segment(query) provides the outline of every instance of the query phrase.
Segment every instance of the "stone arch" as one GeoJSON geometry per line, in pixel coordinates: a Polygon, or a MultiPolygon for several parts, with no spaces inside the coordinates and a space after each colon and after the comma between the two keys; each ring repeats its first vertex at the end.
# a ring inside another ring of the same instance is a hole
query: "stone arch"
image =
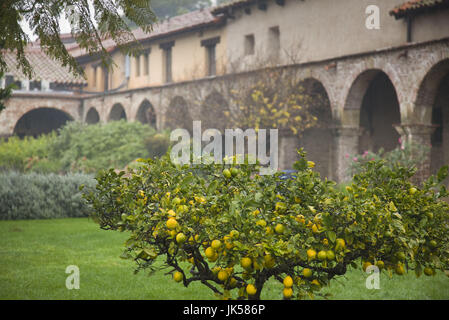
{"type": "Polygon", "coordinates": [[[156,129],[157,127],[157,118],[155,110],[152,104],[146,99],[139,105],[139,107],[136,114],[136,120],[144,124],[147,124],[151,126],[156,129]]]}
{"type": "Polygon", "coordinates": [[[56,108],[41,107],[29,111],[22,115],[16,123],[12,134],[18,135],[20,137],[28,136],[32,136],[36,137],[42,134],[46,134],[58,129],[65,125],[68,121],[72,121],[73,119],[69,114],[56,108]]]}
{"type": "Polygon", "coordinates": [[[445,59],[436,63],[429,68],[421,82],[420,82],[416,97],[413,122],[428,125],[432,124],[432,118],[433,108],[443,80],[449,72],[449,59],[445,59]]]}
{"type": "Polygon", "coordinates": [[[449,59],[444,59],[433,65],[428,71],[421,82],[419,87],[415,104],[414,117],[415,122],[429,128],[431,149],[430,160],[430,173],[434,173],[443,165],[449,163],[449,59]]]}
{"type": "Polygon", "coordinates": [[[100,117],[98,112],[95,107],[91,107],[87,113],[86,115],[85,122],[85,123],[90,124],[95,124],[99,122],[100,121],[100,117]]]}
{"type": "Polygon", "coordinates": [[[394,126],[400,124],[401,120],[400,106],[396,88],[387,73],[379,69],[368,69],[359,74],[350,87],[345,103],[342,121],[342,125],[361,129],[358,145],[358,152],[363,152],[367,150],[377,151],[381,148],[388,150],[394,149],[398,144],[399,135],[394,126]]]}
{"type": "Polygon", "coordinates": [[[211,128],[220,130],[222,133],[226,128],[228,122],[227,120],[229,116],[229,104],[225,99],[218,91],[214,90],[206,97],[201,107],[200,112],[200,116],[202,123],[203,129],[209,129],[211,128]]]}
{"type": "Polygon", "coordinates": [[[172,129],[178,129],[176,128],[187,129],[191,134],[193,127],[193,120],[191,115],[189,111],[189,107],[187,101],[183,97],[179,96],[175,96],[170,102],[168,108],[165,113],[165,127],[172,129]]]}
{"type": "Polygon", "coordinates": [[[315,162],[316,164],[315,170],[320,172],[321,176],[330,178],[332,170],[331,168],[333,156],[332,155],[332,133],[333,121],[331,105],[328,93],[321,81],[315,78],[307,78],[299,82],[298,86],[302,92],[311,97],[312,108],[311,109],[312,114],[318,118],[318,125],[303,132],[302,136],[299,139],[299,147],[302,147],[307,153],[307,158],[315,162]]]}
{"type": "Polygon", "coordinates": [[[108,121],[114,121],[123,120],[121,119],[127,120],[127,118],[126,113],[124,108],[121,103],[117,103],[113,105],[109,114],[108,121]]]}

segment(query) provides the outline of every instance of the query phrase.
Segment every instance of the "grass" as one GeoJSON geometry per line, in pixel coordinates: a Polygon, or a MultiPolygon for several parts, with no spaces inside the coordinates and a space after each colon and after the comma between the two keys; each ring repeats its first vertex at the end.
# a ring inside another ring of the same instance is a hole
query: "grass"
{"type": "MultiPolygon", "coordinates": [[[[211,290],[197,283],[192,284],[188,289],[175,282],[163,271],[158,271],[150,277],[143,272],[134,275],[135,264],[131,261],[119,259],[127,234],[102,230],[94,223],[87,219],[57,219],[53,220],[0,221],[0,237],[2,245],[0,249],[0,299],[156,299],[160,300],[179,299],[216,299],[211,290]],[[80,290],[68,290],[65,286],[66,276],[65,270],[68,265],[77,265],[80,270],[80,290]]],[[[366,275],[359,269],[350,271],[346,277],[331,281],[331,286],[323,290],[332,294],[335,299],[449,299],[449,279],[441,273],[434,277],[422,277],[418,279],[412,274],[391,279],[383,273],[380,280],[380,290],[369,290],[365,288],[366,275]]],[[[271,280],[264,289],[262,299],[281,299],[282,285],[271,280]]]]}

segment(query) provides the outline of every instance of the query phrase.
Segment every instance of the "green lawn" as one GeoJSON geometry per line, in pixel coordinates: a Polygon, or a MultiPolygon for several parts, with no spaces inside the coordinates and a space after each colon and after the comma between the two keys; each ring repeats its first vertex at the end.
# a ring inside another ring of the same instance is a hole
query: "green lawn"
{"type": "MultiPolygon", "coordinates": [[[[158,272],[150,277],[143,273],[133,274],[135,264],[131,261],[119,259],[127,235],[122,233],[102,230],[94,223],[87,219],[59,219],[57,220],[10,221],[0,221],[0,299],[194,299],[216,299],[208,288],[204,288],[199,284],[194,284],[188,288],[184,288],[162,272],[158,272]],[[69,290],[65,288],[66,268],[70,265],[77,265],[80,269],[80,290],[69,290]]],[[[365,288],[365,275],[359,270],[353,270],[345,277],[332,282],[330,288],[325,289],[337,299],[449,299],[449,278],[441,274],[434,277],[422,277],[418,279],[413,275],[391,279],[385,275],[381,275],[380,290],[369,290],[365,288]]],[[[264,290],[262,299],[281,299],[282,285],[271,281],[264,290]]]]}

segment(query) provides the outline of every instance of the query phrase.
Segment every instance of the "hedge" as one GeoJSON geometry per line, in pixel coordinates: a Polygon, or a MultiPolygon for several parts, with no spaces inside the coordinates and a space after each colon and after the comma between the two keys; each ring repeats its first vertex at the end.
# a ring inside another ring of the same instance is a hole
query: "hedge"
{"type": "Polygon", "coordinates": [[[80,174],[69,174],[64,176],[53,174],[44,174],[32,173],[26,174],[14,172],[5,172],[0,174],[0,220],[39,219],[74,217],[84,217],[88,215],[87,206],[82,197],[79,189],[80,185],[84,184],[86,188],[90,188],[94,189],[96,182],[92,175],[80,174]]]}

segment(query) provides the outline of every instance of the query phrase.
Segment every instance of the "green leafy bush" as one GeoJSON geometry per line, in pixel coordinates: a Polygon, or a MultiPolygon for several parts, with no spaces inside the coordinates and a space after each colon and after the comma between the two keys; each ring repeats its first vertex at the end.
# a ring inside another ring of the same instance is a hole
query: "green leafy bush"
{"type": "Polygon", "coordinates": [[[142,124],[138,122],[128,122],[123,121],[116,121],[105,124],[88,125],[75,122],[70,123],[61,129],[57,138],[54,143],[50,146],[49,157],[52,159],[60,159],[64,171],[93,172],[111,167],[122,168],[131,161],[137,158],[144,158],[148,157],[148,153],[144,143],[145,138],[156,133],[150,126],[142,124]]]}
{"type": "Polygon", "coordinates": [[[96,172],[100,169],[106,169],[111,167],[122,168],[135,159],[159,156],[166,152],[169,144],[168,137],[164,134],[156,134],[155,130],[149,126],[136,122],[115,121],[107,124],[84,125],[78,122],[70,122],[56,133],[41,136],[37,138],[28,137],[23,140],[13,136],[7,140],[0,140],[0,170],[13,170],[21,172],[36,172],[47,173],[80,172],[89,173],[96,172]]]}
{"type": "Polygon", "coordinates": [[[22,172],[26,171],[49,172],[57,172],[61,169],[59,163],[56,159],[52,161],[48,160],[50,146],[57,138],[56,132],[48,135],[43,135],[38,138],[28,137],[21,139],[16,136],[11,137],[7,139],[0,139],[0,170],[13,170],[22,172]],[[46,161],[46,164],[41,165],[39,161],[46,161]]]}
{"type": "Polygon", "coordinates": [[[54,174],[44,174],[32,173],[26,174],[14,172],[0,173],[0,220],[37,219],[75,217],[85,217],[88,213],[88,209],[79,189],[80,185],[85,185],[87,189],[93,189],[95,185],[95,181],[92,176],[81,174],[73,174],[62,176],[54,174]]]}
{"type": "Polygon", "coordinates": [[[167,156],[160,159],[143,160],[140,168],[118,173],[114,170],[102,171],[97,177],[97,193],[86,192],[85,197],[93,209],[91,216],[104,229],[128,231],[129,235],[122,258],[135,260],[139,269],[156,269],[153,264],[158,256],[164,257],[166,270],[173,275],[173,279],[187,287],[197,281],[207,286],[221,298],[258,299],[268,279],[272,278],[284,284],[284,290],[278,296],[286,299],[319,296],[321,287],[329,285],[331,279],[345,275],[349,268],[364,268],[374,265],[391,276],[400,276],[413,269],[417,276],[435,274],[436,270],[445,271],[449,269],[449,205],[440,199],[448,194],[441,182],[448,175],[446,166],[436,175],[419,187],[410,182],[415,170],[397,165],[386,165],[385,161],[373,161],[365,163],[361,171],[343,191],[338,189],[334,182],[321,179],[311,168],[315,165],[303,157],[294,165],[297,171],[292,179],[283,180],[280,173],[270,176],[259,176],[257,165],[228,166],[211,164],[193,167],[174,165],[167,156]]]}
{"type": "Polygon", "coordinates": [[[170,136],[166,133],[162,134],[160,133],[147,137],[144,142],[146,147],[148,151],[149,157],[153,158],[156,157],[160,157],[167,153],[171,143],[169,137],[170,136]]]}
{"type": "Polygon", "coordinates": [[[349,169],[351,176],[362,172],[364,167],[367,162],[375,160],[375,161],[384,160],[386,165],[391,167],[398,165],[412,169],[412,168],[416,168],[426,160],[429,155],[430,147],[419,144],[407,142],[403,142],[399,139],[400,146],[388,152],[381,148],[378,152],[366,151],[362,154],[354,155],[347,155],[350,161],[349,169]]]}

